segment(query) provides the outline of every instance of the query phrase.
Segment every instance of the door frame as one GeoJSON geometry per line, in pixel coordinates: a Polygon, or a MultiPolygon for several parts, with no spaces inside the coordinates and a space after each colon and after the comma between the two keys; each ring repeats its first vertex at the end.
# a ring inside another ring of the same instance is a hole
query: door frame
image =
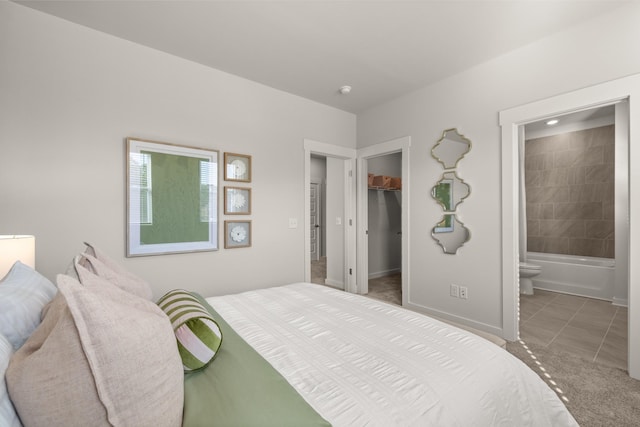
{"type": "Polygon", "coordinates": [[[344,160],[344,186],[345,190],[344,199],[344,225],[345,229],[344,238],[344,269],[343,273],[345,290],[353,293],[357,293],[356,244],[355,198],[356,191],[355,182],[356,150],[304,138],[304,188],[305,210],[304,222],[305,226],[304,235],[305,261],[304,272],[305,282],[311,282],[310,231],[309,227],[310,219],[310,187],[311,181],[310,174],[312,154],[344,160]]]}
{"type": "Polygon", "coordinates": [[[401,202],[401,248],[402,252],[401,271],[402,306],[406,305],[410,301],[409,286],[410,271],[409,267],[410,261],[409,250],[410,234],[409,211],[410,190],[409,173],[409,153],[411,142],[411,136],[406,136],[357,150],[358,190],[358,239],[357,252],[358,256],[357,269],[357,274],[361,279],[358,285],[358,293],[363,294],[368,293],[368,180],[366,164],[368,159],[395,153],[402,152],[402,172],[401,177],[402,181],[401,202]]]}
{"type": "MultiPolygon", "coordinates": [[[[521,125],[554,116],[628,99],[629,103],[629,165],[640,165],[640,74],[603,83],[503,111],[498,114],[502,137],[502,180],[501,184],[502,204],[502,278],[503,304],[503,333],[505,340],[516,341],[519,332],[518,249],[519,230],[518,225],[518,130],[521,125]]],[[[632,378],[640,379],[640,263],[630,264],[628,270],[628,371],[632,378]]],[[[629,168],[629,259],[640,259],[640,227],[634,225],[640,225],[640,168],[629,168]]]]}

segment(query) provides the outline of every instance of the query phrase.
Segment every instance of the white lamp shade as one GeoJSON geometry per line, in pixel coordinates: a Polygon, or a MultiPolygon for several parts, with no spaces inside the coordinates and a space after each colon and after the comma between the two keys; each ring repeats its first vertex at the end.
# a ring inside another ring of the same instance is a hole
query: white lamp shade
{"type": "Polygon", "coordinates": [[[24,264],[29,266],[35,269],[35,237],[28,235],[0,235],[0,278],[4,277],[16,261],[20,261],[24,264]]]}

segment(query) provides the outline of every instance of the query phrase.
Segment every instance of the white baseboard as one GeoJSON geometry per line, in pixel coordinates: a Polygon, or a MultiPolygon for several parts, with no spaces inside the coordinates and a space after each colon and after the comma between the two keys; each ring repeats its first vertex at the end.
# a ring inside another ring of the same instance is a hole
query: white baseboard
{"type": "Polygon", "coordinates": [[[533,281],[533,285],[534,289],[538,289],[567,294],[603,300],[611,301],[611,296],[609,291],[605,289],[588,287],[572,283],[568,283],[546,280],[542,280],[534,278],[533,281]]]}
{"type": "Polygon", "coordinates": [[[623,298],[614,297],[612,300],[612,304],[616,306],[628,307],[628,300],[627,298],[621,299],[623,298]]]}
{"type": "Polygon", "coordinates": [[[397,269],[392,269],[375,272],[371,273],[371,271],[368,276],[369,279],[373,279],[387,276],[401,272],[401,268],[395,268],[397,269]]]}
{"type": "Polygon", "coordinates": [[[497,327],[479,322],[476,321],[437,310],[431,309],[427,307],[409,302],[402,307],[404,307],[430,316],[443,321],[452,322],[458,326],[467,326],[496,336],[503,339],[503,329],[497,327]]]}

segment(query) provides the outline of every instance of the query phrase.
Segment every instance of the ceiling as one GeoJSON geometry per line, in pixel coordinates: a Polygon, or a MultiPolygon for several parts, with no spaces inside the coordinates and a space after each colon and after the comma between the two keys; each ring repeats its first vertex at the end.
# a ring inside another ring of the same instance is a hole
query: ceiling
{"type": "Polygon", "coordinates": [[[94,29],[347,111],[357,113],[405,94],[618,7],[625,2],[566,0],[562,1],[526,0],[512,1],[447,1],[355,0],[313,1],[307,0],[267,1],[114,0],[55,1],[57,0],[15,2],[94,29]],[[353,87],[350,95],[341,95],[338,89],[345,84],[353,87]]]}
{"type": "MultiPolygon", "coordinates": [[[[581,123],[583,128],[587,128],[603,126],[615,123],[615,105],[610,105],[600,106],[573,112],[553,117],[549,117],[542,120],[526,124],[525,127],[525,135],[527,135],[527,139],[534,138],[568,132],[567,127],[576,125],[581,123]],[[559,120],[556,124],[550,125],[546,123],[551,119],[559,120]]],[[[575,132],[575,129],[570,130],[575,132]]]]}

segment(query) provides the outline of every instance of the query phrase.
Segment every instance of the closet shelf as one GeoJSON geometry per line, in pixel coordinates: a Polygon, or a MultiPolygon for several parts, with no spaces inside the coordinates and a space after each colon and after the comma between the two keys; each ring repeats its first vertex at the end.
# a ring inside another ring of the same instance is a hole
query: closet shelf
{"type": "Polygon", "coordinates": [[[369,186],[368,188],[369,190],[380,191],[386,191],[399,192],[402,190],[398,188],[390,188],[374,186],[369,186]]]}
{"type": "Polygon", "coordinates": [[[369,173],[368,176],[368,188],[372,189],[388,191],[400,191],[402,186],[401,177],[393,177],[381,175],[376,175],[369,173]]]}

